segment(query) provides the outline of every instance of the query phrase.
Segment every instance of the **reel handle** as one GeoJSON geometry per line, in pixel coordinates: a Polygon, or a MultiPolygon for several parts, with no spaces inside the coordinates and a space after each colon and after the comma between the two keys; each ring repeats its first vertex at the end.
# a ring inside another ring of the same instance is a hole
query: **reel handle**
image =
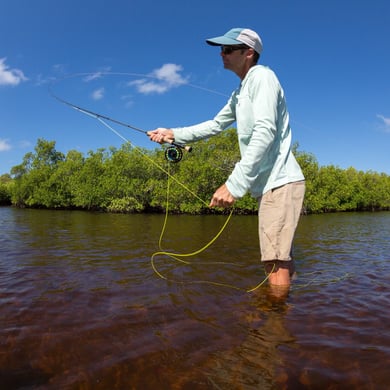
{"type": "Polygon", "coordinates": [[[172,145],[185,150],[185,151],[190,152],[192,151],[192,147],[191,146],[178,144],[176,142],[172,141],[170,142],[168,142],[172,145]]]}

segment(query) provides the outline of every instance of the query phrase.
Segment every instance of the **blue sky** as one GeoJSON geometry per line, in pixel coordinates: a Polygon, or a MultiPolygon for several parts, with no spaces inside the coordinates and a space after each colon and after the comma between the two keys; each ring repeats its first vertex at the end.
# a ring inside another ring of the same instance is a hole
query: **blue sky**
{"type": "MultiPolygon", "coordinates": [[[[96,120],[60,103],[50,95],[49,88],[57,96],[70,102],[146,130],[162,126],[181,126],[193,124],[212,118],[226,102],[227,97],[240,81],[235,74],[223,69],[219,49],[206,44],[205,39],[220,35],[234,27],[245,27],[257,30],[263,41],[264,49],[260,62],[275,71],[285,91],[289,108],[294,141],[298,142],[301,150],[314,154],[321,166],[331,164],[344,168],[353,167],[359,170],[390,173],[390,3],[386,0],[328,0],[324,1],[282,0],[213,1],[87,0],[14,0],[2,3],[0,17],[0,174],[9,172],[12,166],[20,164],[25,154],[33,150],[38,138],[56,142],[56,149],[64,153],[73,148],[84,153],[112,146],[119,147],[124,141],[96,120]]],[[[113,126],[136,146],[156,148],[144,134],[113,126]]]]}

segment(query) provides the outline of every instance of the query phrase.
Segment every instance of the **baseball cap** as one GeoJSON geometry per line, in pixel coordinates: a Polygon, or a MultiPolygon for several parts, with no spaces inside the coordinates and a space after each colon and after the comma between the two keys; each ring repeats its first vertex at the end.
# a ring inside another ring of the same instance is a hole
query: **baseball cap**
{"type": "Polygon", "coordinates": [[[262,41],[258,34],[254,31],[250,29],[244,28],[233,28],[227,32],[223,35],[218,37],[207,39],[206,42],[210,45],[216,46],[227,45],[231,45],[244,44],[252,48],[259,54],[260,54],[263,48],[262,41]]]}

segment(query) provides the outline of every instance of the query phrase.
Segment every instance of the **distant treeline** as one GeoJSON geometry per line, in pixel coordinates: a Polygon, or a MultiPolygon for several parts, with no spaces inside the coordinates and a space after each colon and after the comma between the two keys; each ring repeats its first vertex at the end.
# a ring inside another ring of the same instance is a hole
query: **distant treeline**
{"type": "MultiPolygon", "coordinates": [[[[0,204],[34,208],[95,210],[120,213],[143,212],[160,212],[165,210],[167,199],[168,170],[172,177],[169,182],[169,210],[178,213],[200,213],[219,212],[210,210],[207,205],[213,193],[226,179],[239,159],[239,154],[235,129],[229,129],[219,136],[195,143],[193,152],[184,154],[182,161],[168,164],[164,157],[164,149],[159,147],[153,150],[134,148],[127,143],[119,149],[113,148],[91,151],[86,155],[74,150],[69,151],[66,155],[56,150],[54,141],[39,139],[33,151],[25,155],[21,164],[13,167],[10,173],[0,176],[0,204]]],[[[317,213],[341,211],[390,210],[390,176],[383,173],[357,171],[355,168],[342,169],[332,165],[320,167],[315,157],[310,153],[299,151],[295,144],[294,153],[302,168],[306,179],[306,193],[304,205],[304,211],[308,213],[317,213]]],[[[236,202],[236,211],[240,213],[254,213],[257,209],[257,202],[248,195],[236,202]]]]}

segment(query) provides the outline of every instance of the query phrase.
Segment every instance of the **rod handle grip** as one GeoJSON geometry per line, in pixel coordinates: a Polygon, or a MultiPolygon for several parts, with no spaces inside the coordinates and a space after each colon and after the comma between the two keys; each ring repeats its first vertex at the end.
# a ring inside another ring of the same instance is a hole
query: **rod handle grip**
{"type": "MultiPolygon", "coordinates": [[[[191,152],[192,150],[192,146],[184,145],[176,143],[175,141],[170,140],[166,142],[172,145],[180,148],[186,150],[184,151],[191,152]]],[[[146,131],[148,132],[145,132],[147,136],[150,136],[151,132],[150,131],[146,131]]]]}

